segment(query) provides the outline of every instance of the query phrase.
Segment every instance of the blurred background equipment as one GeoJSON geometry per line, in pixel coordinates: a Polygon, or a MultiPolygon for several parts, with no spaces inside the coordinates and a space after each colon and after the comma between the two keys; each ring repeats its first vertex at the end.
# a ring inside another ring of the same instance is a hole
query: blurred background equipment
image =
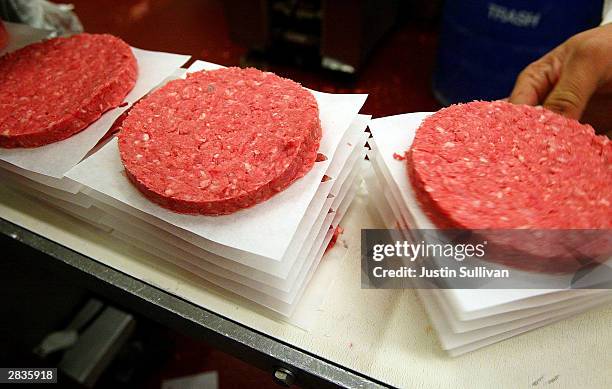
{"type": "Polygon", "coordinates": [[[72,11],[74,7],[70,4],[58,4],[43,0],[0,0],[0,18],[10,22],[27,24],[36,28],[53,31],[59,36],[71,33],[83,32],[83,27],[76,14],[72,11]]]}
{"type": "Polygon", "coordinates": [[[7,45],[8,41],[8,33],[1,19],[0,21],[0,50],[2,50],[7,45]]]}
{"type": "Polygon", "coordinates": [[[478,99],[491,100],[507,97],[510,93],[517,76],[523,68],[575,34],[598,25],[601,19],[602,0],[458,0],[447,0],[445,4],[439,42],[437,66],[434,76],[434,93],[440,102],[446,105],[478,99]]]}
{"type": "Polygon", "coordinates": [[[304,66],[322,66],[328,69],[349,73],[357,72],[380,39],[396,24],[399,7],[398,0],[267,0],[258,0],[246,2],[239,0],[223,1],[231,38],[249,49],[245,62],[290,62],[304,66]]]}
{"type": "MultiPolygon", "coordinates": [[[[294,51],[277,50],[274,59],[266,45],[242,44],[238,41],[259,42],[264,32],[264,43],[272,38],[272,29],[258,30],[253,25],[261,25],[261,15],[272,15],[271,8],[258,8],[253,5],[267,6],[268,2],[228,0],[106,0],[102,3],[88,0],[57,0],[57,3],[70,3],[87,33],[106,33],[118,36],[134,47],[171,53],[190,54],[195,58],[227,66],[254,66],[294,80],[309,88],[330,93],[368,93],[370,97],[363,110],[377,116],[385,116],[408,112],[433,111],[441,107],[432,94],[431,81],[435,57],[442,0],[418,0],[398,1],[397,13],[392,16],[394,22],[376,23],[377,15],[383,13],[385,0],[373,9],[362,6],[362,1],[329,0],[330,7],[338,10],[333,18],[325,16],[325,3],[321,0],[317,3],[321,10],[315,14],[321,19],[317,23],[308,22],[295,28],[301,30],[318,23],[317,34],[330,37],[325,26],[336,29],[333,37],[340,49],[361,55],[359,66],[353,64],[348,54],[337,54],[325,48],[322,55],[319,44],[308,50],[304,45],[286,44],[282,47],[294,47],[294,51]],[[346,73],[326,70],[321,65],[324,58],[329,58],[325,63],[333,64],[334,60],[353,67],[356,73],[346,73]],[[357,41],[370,41],[368,49],[357,41]],[[355,15],[360,15],[360,22],[355,21],[355,15]],[[394,23],[391,27],[384,24],[394,23]]],[[[0,0],[0,4],[13,0],[0,0]]]]}

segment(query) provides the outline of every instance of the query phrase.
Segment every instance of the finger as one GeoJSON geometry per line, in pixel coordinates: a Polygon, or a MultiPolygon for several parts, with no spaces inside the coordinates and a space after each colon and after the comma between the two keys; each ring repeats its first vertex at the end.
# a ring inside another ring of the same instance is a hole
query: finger
{"type": "Polygon", "coordinates": [[[596,133],[612,135],[612,110],[609,108],[612,107],[612,94],[600,94],[598,89],[590,99],[581,117],[581,122],[590,124],[594,128],[596,133]]]}
{"type": "Polygon", "coordinates": [[[598,72],[592,67],[592,60],[589,56],[581,55],[575,55],[569,58],[563,69],[561,76],[559,80],[544,102],[544,107],[567,117],[575,119],[580,119],[590,98],[596,90],[598,83],[598,72]]]}
{"type": "Polygon", "coordinates": [[[561,62],[557,56],[557,52],[553,51],[542,58],[529,65],[520,73],[509,99],[511,103],[519,104],[536,105],[542,102],[553,88],[559,77],[561,66],[561,62]]]}

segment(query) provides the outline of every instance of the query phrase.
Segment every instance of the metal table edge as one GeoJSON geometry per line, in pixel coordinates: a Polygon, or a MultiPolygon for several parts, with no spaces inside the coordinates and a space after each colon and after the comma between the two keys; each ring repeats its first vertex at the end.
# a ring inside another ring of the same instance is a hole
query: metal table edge
{"type": "Polygon", "coordinates": [[[271,370],[277,367],[286,367],[298,377],[296,383],[308,387],[336,386],[350,388],[374,388],[389,387],[388,385],[306,351],[187,301],[99,262],[89,257],[0,217],[0,233],[44,254],[44,258],[50,260],[44,265],[56,268],[58,263],[63,265],[66,275],[71,272],[77,282],[92,289],[117,303],[176,330],[207,342],[249,363],[266,370],[271,370]]]}

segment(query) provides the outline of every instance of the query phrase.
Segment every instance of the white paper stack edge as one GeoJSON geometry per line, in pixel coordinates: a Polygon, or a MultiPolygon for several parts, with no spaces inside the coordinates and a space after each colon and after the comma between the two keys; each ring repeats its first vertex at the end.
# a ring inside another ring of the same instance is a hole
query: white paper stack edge
{"type": "MultiPolygon", "coordinates": [[[[612,291],[593,289],[587,290],[527,289],[416,289],[438,335],[442,347],[452,356],[460,355],[577,314],[612,301],[612,291]]],[[[372,149],[367,153],[371,164],[364,174],[372,209],[380,215],[387,228],[414,229],[430,229],[435,227],[420,208],[414,196],[406,170],[406,161],[399,161],[394,158],[393,153],[403,154],[410,146],[421,121],[432,113],[411,113],[372,120],[369,125],[373,137],[368,141],[372,149]]]]}
{"type": "MultiPolygon", "coordinates": [[[[358,171],[365,154],[366,127],[370,117],[358,113],[367,96],[363,95],[335,95],[313,92],[319,105],[323,136],[319,152],[328,158],[317,163],[308,174],[266,202],[231,215],[210,217],[178,214],[160,207],[143,197],[125,177],[115,140],[111,141],[97,152],[67,173],[67,177],[86,187],[80,192],[93,201],[94,209],[101,209],[89,215],[92,221],[110,228],[115,236],[178,265],[208,281],[287,317],[292,315],[332,236],[333,232],[354,196],[358,178],[358,171]]],[[[197,61],[187,71],[218,68],[218,65],[197,61]]]]}
{"type": "MultiPolygon", "coordinates": [[[[5,183],[27,196],[34,196],[80,219],[165,261],[171,262],[211,283],[288,317],[293,314],[331,239],[334,231],[348,207],[361,181],[359,172],[365,153],[366,128],[370,117],[358,114],[368,95],[337,95],[313,92],[319,104],[323,135],[319,152],[328,158],[317,163],[307,175],[266,202],[231,215],[215,217],[176,214],[153,204],[138,192],[125,177],[115,138],[93,149],[126,107],[110,111],[86,130],[64,141],[34,149],[0,149],[0,175],[5,183]]],[[[126,99],[128,107],[164,80],[184,75],[184,71],[177,70],[189,57],[179,55],[133,50],[139,62],[140,74],[136,87],[126,99]]],[[[219,65],[197,61],[187,71],[219,68],[219,65]]],[[[311,291],[309,298],[320,304],[324,296],[322,292],[311,291]]],[[[328,288],[334,277],[322,276],[328,288]]],[[[311,310],[306,313],[302,310],[301,317],[313,316],[311,310]]],[[[22,39],[26,44],[41,38],[22,39]]],[[[307,327],[306,319],[301,319],[297,323],[307,327]]],[[[326,290],[319,281],[316,287],[326,290]]]]}

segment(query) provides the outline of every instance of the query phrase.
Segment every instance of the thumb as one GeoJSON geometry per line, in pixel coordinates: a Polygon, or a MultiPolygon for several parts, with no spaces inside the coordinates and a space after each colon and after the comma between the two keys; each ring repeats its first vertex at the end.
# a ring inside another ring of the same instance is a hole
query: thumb
{"type": "Polygon", "coordinates": [[[590,99],[597,87],[598,83],[597,72],[592,69],[592,65],[586,57],[577,57],[573,56],[566,64],[557,83],[544,102],[544,107],[567,117],[575,119],[580,119],[590,99]]]}

